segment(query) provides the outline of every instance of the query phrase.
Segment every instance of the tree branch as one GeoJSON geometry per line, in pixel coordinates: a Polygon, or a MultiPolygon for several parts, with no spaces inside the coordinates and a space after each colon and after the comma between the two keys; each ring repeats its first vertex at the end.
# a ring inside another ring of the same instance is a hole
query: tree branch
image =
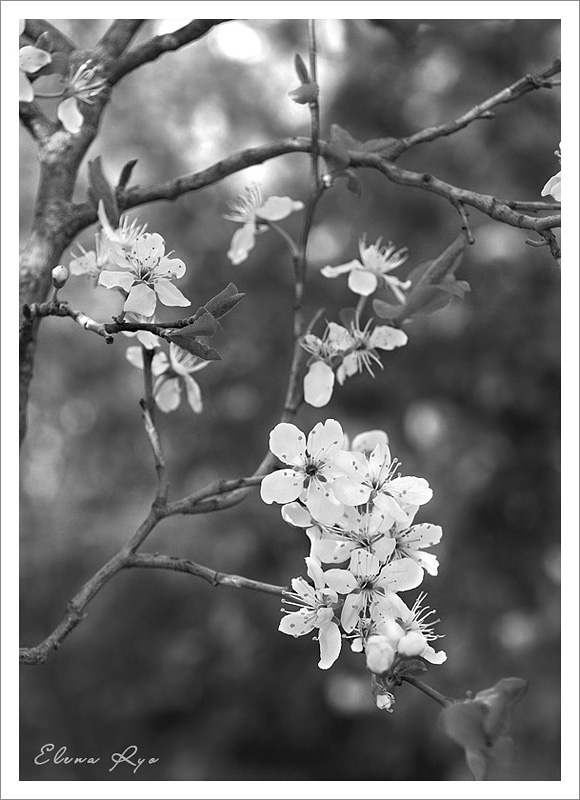
{"type": "Polygon", "coordinates": [[[35,103],[31,102],[21,102],[19,104],[19,112],[20,120],[25,128],[28,130],[34,140],[40,143],[46,140],[60,128],[59,124],[49,120],[35,103]]]}
{"type": "Polygon", "coordinates": [[[404,138],[393,144],[388,153],[389,160],[394,160],[412,147],[418,144],[431,141],[442,136],[447,136],[465,127],[475,120],[489,118],[491,109],[499,105],[511,102],[518,99],[528,92],[541,88],[551,88],[551,84],[547,79],[553,75],[560,73],[561,63],[559,57],[548,67],[536,75],[526,75],[508,87],[484,101],[476,105],[459,118],[441,125],[430,127],[404,138]]]}
{"type": "Polygon", "coordinates": [[[125,50],[134,36],[146,20],[140,19],[115,19],[99,41],[97,45],[97,49],[102,51],[111,57],[118,58],[125,50]]]}
{"type": "Polygon", "coordinates": [[[77,49],[77,45],[59,29],[44,19],[26,19],[25,35],[36,41],[42,33],[48,32],[56,49],[65,53],[69,54],[77,49]]]}
{"type": "Polygon", "coordinates": [[[238,589],[249,589],[281,597],[288,588],[252,580],[241,576],[222,573],[185,559],[158,554],[143,553],[131,556],[124,565],[128,568],[140,568],[159,569],[183,572],[202,578],[213,586],[227,586],[238,589]]]}
{"type": "Polygon", "coordinates": [[[154,37],[142,45],[127,53],[118,61],[110,76],[110,81],[113,85],[130,72],[146,63],[152,62],[165,53],[175,51],[183,46],[199,39],[215,26],[220,23],[230,21],[224,20],[199,19],[192,22],[176,31],[154,37]]]}

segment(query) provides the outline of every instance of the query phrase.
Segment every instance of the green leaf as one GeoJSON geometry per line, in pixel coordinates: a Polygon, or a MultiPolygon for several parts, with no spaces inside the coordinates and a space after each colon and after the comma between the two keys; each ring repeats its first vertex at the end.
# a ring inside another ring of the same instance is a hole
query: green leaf
{"type": "Polygon", "coordinates": [[[103,201],[106,215],[109,222],[113,228],[117,228],[119,221],[119,212],[114,191],[104,174],[101,161],[101,157],[97,156],[94,160],[88,162],[89,180],[88,196],[96,211],[100,199],[103,201]]]}
{"type": "Polygon", "coordinates": [[[428,670],[428,668],[424,661],[417,659],[404,659],[397,664],[393,670],[393,675],[401,678],[405,676],[413,676],[419,674],[428,670]]]}
{"type": "Polygon", "coordinates": [[[216,350],[200,342],[194,337],[181,332],[166,334],[165,338],[169,341],[180,347],[189,353],[193,354],[206,361],[217,360],[221,360],[221,357],[216,350]]]}
{"type": "Polygon", "coordinates": [[[132,159],[125,164],[122,169],[118,180],[117,187],[117,191],[123,191],[127,185],[131,177],[134,168],[138,162],[138,159],[132,159]]]}
{"type": "Polygon", "coordinates": [[[219,328],[219,324],[212,314],[205,309],[199,309],[203,312],[198,316],[196,311],[195,319],[191,324],[183,328],[179,329],[179,334],[193,337],[208,336],[213,336],[219,328]]]}
{"type": "Polygon", "coordinates": [[[383,137],[385,138],[372,139],[362,142],[359,149],[363,152],[371,153],[388,154],[388,152],[394,144],[396,144],[399,140],[393,137],[383,137]]]}
{"type": "Polygon", "coordinates": [[[294,64],[297,75],[302,84],[307,84],[311,82],[308,70],[303,60],[299,54],[296,54],[294,60],[294,64]]]}
{"type": "Polygon", "coordinates": [[[356,323],[356,309],[352,307],[347,307],[340,310],[339,314],[339,318],[343,326],[347,328],[356,323]]]}
{"type": "Polygon", "coordinates": [[[397,305],[393,305],[379,299],[375,299],[373,302],[373,307],[376,315],[384,319],[395,319],[401,315],[401,311],[405,306],[401,304],[397,305]]]}
{"type": "Polygon", "coordinates": [[[327,144],[327,151],[324,157],[329,173],[334,174],[341,172],[349,166],[350,162],[349,146],[355,141],[346,131],[334,123],[331,127],[331,134],[330,139],[327,144]]]}
{"type": "Polygon", "coordinates": [[[311,82],[310,83],[302,84],[297,88],[288,93],[288,95],[295,103],[304,105],[313,103],[317,100],[319,93],[319,87],[317,82],[311,82]]]}
{"type": "Polygon", "coordinates": [[[362,183],[358,175],[355,171],[351,169],[347,169],[345,172],[345,176],[347,176],[347,189],[358,197],[360,198],[362,194],[362,183]]]}
{"type": "Polygon", "coordinates": [[[239,293],[235,284],[229,283],[227,287],[207,302],[203,308],[213,315],[214,318],[219,319],[224,316],[236,306],[245,297],[245,293],[239,293]]]}

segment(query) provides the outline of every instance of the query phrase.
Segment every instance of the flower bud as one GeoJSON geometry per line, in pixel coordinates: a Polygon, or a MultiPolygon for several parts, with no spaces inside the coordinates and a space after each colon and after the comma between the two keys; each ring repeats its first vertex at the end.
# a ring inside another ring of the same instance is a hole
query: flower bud
{"type": "Polygon", "coordinates": [[[419,631],[411,631],[401,638],[397,645],[397,649],[400,654],[407,657],[420,656],[424,651],[427,645],[425,637],[419,631]]]}
{"type": "Polygon", "coordinates": [[[375,674],[383,674],[389,670],[393,663],[395,656],[395,651],[393,647],[385,636],[377,635],[369,636],[365,646],[367,668],[375,674]]]}
{"type": "Polygon", "coordinates": [[[381,694],[377,694],[375,697],[375,701],[378,709],[387,711],[392,714],[395,701],[394,695],[388,692],[381,694]]]}
{"type": "Polygon", "coordinates": [[[59,289],[63,287],[67,281],[69,277],[69,271],[67,267],[63,265],[57,265],[52,271],[52,284],[55,289],[59,289]]]}

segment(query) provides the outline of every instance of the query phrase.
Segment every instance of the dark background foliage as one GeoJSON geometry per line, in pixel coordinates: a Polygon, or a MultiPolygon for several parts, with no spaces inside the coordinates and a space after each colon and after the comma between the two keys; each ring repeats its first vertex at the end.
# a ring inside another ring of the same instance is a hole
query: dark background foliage
{"type": "MultiPolygon", "coordinates": [[[[493,685],[501,676],[521,675],[531,686],[515,713],[516,758],[512,769],[491,776],[503,780],[559,780],[559,272],[547,251],[525,245],[526,233],[493,222],[474,211],[470,217],[476,240],[457,275],[473,286],[466,300],[411,326],[408,347],[385,355],[383,373],[352,378],[324,410],[302,409],[297,421],[306,431],[321,418],[336,417],[350,435],[374,427],[386,429],[405,473],[426,476],[435,494],[419,518],[443,525],[439,576],[423,583],[440,617],[448,663],[432,669],[427,680],[454,697],[493,685]]],[[[438,706],[408,685],[400,688],[393,716],[374,709],[362,658],[347,649],[328,673],[317,669],[317,644],[278,633],[279,599],[265,595],[213,587],[186,575],[144,571],[119,574],[90,605],[88,617],[44,667],[22,669],[21,780],[134,779],[101,766],[33,766],[33,757],[44,743],[68,746],[70,754],[103,756],[137,743],[141,754],[161,759],[138,774],[144,780],[468,780],[461,751],[437,729],[438,706]]],[[[29,434],[22,455],[21,550],[21,639],[33,645],[54,628],[70,596],[121,544],[144,516],[154,485],[154,470],[139,415],[140,375],[123,357],[128,341],[120,335],[112,347],[63,319],[43,321],[31,398],[29,434]]],[[[253,180],[262,181],[265,192],[305,199],[308,189],[308,156],[296,153],[170,203],[153,204],[138,213],[189,266],[181,286],[196,308],[232,280],[247,296],[214,339],[224,359],[198,375],[205,401],[204,415],[194,416],[186,405],[161,419],[174,499],[220,477],[250,475],[265,451],[269,431],[278,418],[290,356],[292,270],[276,235],[263,235],[247,262],[234,268],[225,256],[235,225],[223,220],[228,201],[253,180]]],[[[201,168],[239,149],[289,135],[308,135],[308,109],[293,104],[285,94],[297,85],[292,63],[296,51],[307,57],[305,20],[251,20],[225,24],[200,42],[129,75],[117,88],[90,157],[100,156],[112,182],[128,159],[139,158],[133,181],[145,184],[201,168]]],[[[359,139],[403,135],[456,116],[525,74],[543,68],[559,54],[559,23],[555,20],[432,21],[415,32],[412,20],[397,34],[363,20],[319,21],[322,136],[335,121],[359,139]]],[[[324,306],[330,319],[351,300],[343,280],[326,281],[317,270],[355,258],[360,235],[388,240],[411,251],[402,273],[439,253],[456,235],[461,221],[442,198],[392,184],[371,171],[361,171],[363,194],[358,200],[341,181],[322,199],[313,232],[307,310],[324,306]]],[[[538,200],[543,183],[558,169],[559,92],[537,91],[453,136],[418,148],[401,159],[402,166],[427,170],[452,183],[503,198],[538,200]]],[[[282,522],[277,506],[265,507],[255,491],[242,506],[213,515],[172,519],[161,524],[145,548],[187,557],[214,568],[282,585],[304,571],[307,537],[282,522]]],[[[99,319],[119,311],[118,295],[73,278],[62,294],[99,319]]],[[[34,147],[22,133],[21,236],[29,230],[37,169],[34,147]]],[[[89,47],[104,30],[107,20],[55,20],[72,37],[89,47]]],[[[294,233],[300,224],[296,214],[283,224],[294,233]]],[[[87,171],[83,168],[78,197],[83,198],[87,171]]],[[[90,248],[93,230],[80,238],[90,248]]]]}

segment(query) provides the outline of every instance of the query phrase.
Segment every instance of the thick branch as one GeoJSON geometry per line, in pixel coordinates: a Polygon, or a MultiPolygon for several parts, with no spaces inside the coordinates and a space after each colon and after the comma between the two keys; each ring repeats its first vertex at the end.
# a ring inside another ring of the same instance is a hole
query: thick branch
{"type": "Polygon", "coordinates": [[[50,34],[50,38],[56,49],[68,54],[77,49],[77,45],[61,31],[45,19],[27,19],[24,33],[35,42],[41,34],[47,32],[50,34]]]}
{"type": "Polygon", "coordinates": [[[23,102],[19,102],[19,114],[21,122],[31,135],[37,142],[41,142],[53,134],[59,129],[59,125],[47,118],[35,103],[23,102]]]}
{"type": "Polygon", "coordinates": [[[183,572],[202,578],[213,586],[227,586],[238,589],[249,589],[275,595],[282,596],[284,591],[288,591],[288,587],[277,586],[249,579],[241,576],[222,573],[188,560],[164,555],[143,553],[144,554],[136,554],[129,558],[125,566],[129,568],[142,568],[159,569],[183,572]]]}
{"type": "Polygon", "coordinates": [[[125,50],[133,38],[145,21],[142,19],[115,19],[98,43],[97,48],[103,51],[112,57],[119,57],[125,50]]]}
{"type": "Polygon", "coordinates": [[[111,73],[110,80],[112,86],[130,72],[146,63],[152,62],[165,53],[177,50],[183,46],[197,40],[218,24],[229,20],[198,19],[192,22],[176,31],[154,37],[142,45],[127,53],[121,58],[111,73]]]}
{"type": "Polygon", "coordinates": [[[442,136],[447,136],[466,127],[474,120],[489,118],[491,109],[499,105],[511,102],[518,99],[528,92],[541,88],[552,88],[551,84],[547,79],[553,75],[559,73],[561,68],[560,59],[556,59],[551,66],[536,75],[527,75],[488,99],[476,105],[458,119],[440,125],[427,128],[397,142],[389,150],[389,159],[394,160],[412,147],[418,144],[431,141],[442,136]]]}

